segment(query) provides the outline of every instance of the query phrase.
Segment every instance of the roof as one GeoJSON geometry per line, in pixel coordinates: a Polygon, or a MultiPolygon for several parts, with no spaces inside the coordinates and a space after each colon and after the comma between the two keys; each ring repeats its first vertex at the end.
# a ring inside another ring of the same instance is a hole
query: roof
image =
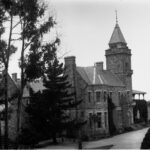
{"type": "Polygon", "coordinates": [[[118,24],[116,22],[116,25],[113,32],[109,42],[109,44],[120,43],[126,43],[125,39],[122,33],[118,24]]]}
{"type": "Polygon", "coordinates": [[[29,97],[30,93],[29,95],[29,88],[33,88],[32,89],[35,93],[39,91],[44,91],[42,90],[46,89],[43,84],[42,80],[36,80],[38,81],[34,81],[27,84],[27,86],[25,86],[23,94],[23,97],[29,97]]]}
{"type": "MultiPolygon", "coordinates": [[[[18,88],[17,86],[10,76],[8,72],[7,76],[8,84],[8,98],[9,98],[20,90],[18,88]]],[[[5,80],[3,76],[5,74],[2,74],[0,78],[0,82],[2,89],[5,85],[5,80]]],[[[1,97],[2,98],[4,95],[1,97]]]]}
{"type": "Polygon", "coordinates": [[[124,86],[124,85],[118,77],[112,73],[110,71],[106,70],[97,71],[95,66],[90,66],[92,67],[77,67],[77,71],[81,76],[86,83],[90,85],[95,85],[99,84],[102,85],[117,86],[124,86]]]}
{"type": "Polygon", "coordinates": [[[146,92],[134,90],[132,90],[132,94],[146,94],[146,92]]]}

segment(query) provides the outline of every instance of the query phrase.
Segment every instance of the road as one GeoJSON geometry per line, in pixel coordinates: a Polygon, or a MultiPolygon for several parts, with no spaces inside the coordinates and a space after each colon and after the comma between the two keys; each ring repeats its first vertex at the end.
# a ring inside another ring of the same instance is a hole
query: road
{"type": "MultiPolygon", "coordinates": [[[[110,138],[103,139],[96,141],[83,142],[83,149],[137,149],[135,150],[140,149],[141,143],[142,142],[145,135],[148,129],[149,128],[145,128],[143,129],[126,133],[114,136],[110,138]]],[[[76,143],[64,143],[62,144],[56,145],[54,146],[50,145],[43,148],[45,149],[65,149],[74,150],[78,149],[78,144],[76,143]]]]}
{"type": "Polygon", "coordinates": [[[141,143],[144,137],[146,132],[147,132],[148,128],[144,128],[144,129],[139,130],[126,133],[111,137],[112,138],[109,138],[97,141],[92,142],[84,143],[84,148],[88,148],[88,149],[90,148],[95,149],[93,148],[99,149],[97,148],[112,149],[140,149],[141,143]]]}

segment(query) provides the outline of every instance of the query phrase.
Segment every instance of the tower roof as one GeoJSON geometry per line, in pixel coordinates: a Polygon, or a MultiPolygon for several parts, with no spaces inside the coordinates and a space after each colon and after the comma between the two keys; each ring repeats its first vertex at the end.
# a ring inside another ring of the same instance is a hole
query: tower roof
{"type": "Polygon", "coordinates": [[[117,22],[116,21],[116,25],[112,34],[111,38],[109,42],[109,44],[121,43],[125,43],[126,44],[125,38],[124,37],[117,22]]]}

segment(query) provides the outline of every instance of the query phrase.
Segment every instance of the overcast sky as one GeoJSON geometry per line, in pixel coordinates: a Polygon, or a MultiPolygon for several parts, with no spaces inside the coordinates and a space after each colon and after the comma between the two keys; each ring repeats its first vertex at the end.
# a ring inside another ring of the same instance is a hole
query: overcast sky
{"type": "MultiPolygon", "coordinates": [[[[61,41],[61,46],[60,55],[67,54],[64,56],[76,56],[76,64],[79,66],[92,66],[95,62],[100,61],[104,61],[104,66],[106,65],[105,54],[105,50],[108,49],[108,43],[112,34],[115,24],[115,11],[117,8],[118,14],[118,19],[119,25],[127,43],[132,53],[132,64],[133,74],[132,78],[133,84],[133,89],[147,92],[146,98],[150,100],[150,86],[149,88],[150,80],[150,18],[150,1],[146,0],[129,0],[47,0],[49,7],[50,13],[56,17],[57,23],[57,31],[60,37],[61,41]]],[[[18,63],[14,61],[11,61],[10,68],[10,73],[14,73],[14,67],[18,63]]],[[[16,54],[11,58],[18,57],[18,54],[16,54]]],[[[20,69],[15,69],[17,72],[20,69]]]]}

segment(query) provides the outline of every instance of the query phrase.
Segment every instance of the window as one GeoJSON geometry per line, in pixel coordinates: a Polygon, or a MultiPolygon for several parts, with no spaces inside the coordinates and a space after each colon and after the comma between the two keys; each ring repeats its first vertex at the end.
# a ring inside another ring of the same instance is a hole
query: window
{"type": "Polygon", "coordinates": [[[112,92],[109,93],[110,98],[112,98],[112,92]]]}
{"type": "Polygon", "coordinates": [[[130,91],[127,91],[127,98],[129,101],[130,95],[130,91]]]}
{"type": "Polygon", "coordinates": [[[102,117],[101,112],[98,112],[97,115],[97,128],[101,128],[102,127],[102,123],[101,118],[102,117]]]}
{"type": "Polygon", "coordinates": [[[129,98],[130,94],[130,91],[127,91],[127,95],[129,98]]]}
{"type": "Polygon", "coordinates": [[[107,98],[107,94],[105,90],[104,92],[104,102],[106,102],[107,98]]]}
{"type": "Polygon", "coordinates": [[[91,129],[92,127],[92,113],[89,113],[89,125],[91,129]]]}
{"type": "Polygon", "coordinates": [[[92,98],[92,92],[89,91],[88,94],[88,102],[91,102],[92,98]]]}
{"type": "Polygon", "coordinates": [[[96,93],[96,102],[100,102],[100,97],[101,93],[102,92],[98,91],[96,93]]]}
{"type": "Polygon", "coordinates": [[[125,66],[125,72],[128,71],[129,67],[129,65],[126,61],[125,66]]]}

